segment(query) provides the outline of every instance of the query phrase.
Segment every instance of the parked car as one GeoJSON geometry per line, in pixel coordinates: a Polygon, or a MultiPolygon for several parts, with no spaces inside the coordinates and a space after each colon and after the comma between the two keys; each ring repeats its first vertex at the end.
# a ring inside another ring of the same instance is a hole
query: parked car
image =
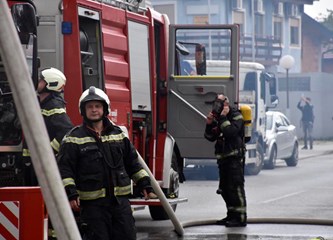
{"type": "Polygon", "coordinates": [[[290,123],[289,119],[282,113],[277,111],[266,111],[266,152],[264,162],[264,169],[274,169],[276,164],[277,159],[284,159],[287,165],[292,167],[298,165],[298,147],[299,143],[296,134],[296,127],[290,123]]]}

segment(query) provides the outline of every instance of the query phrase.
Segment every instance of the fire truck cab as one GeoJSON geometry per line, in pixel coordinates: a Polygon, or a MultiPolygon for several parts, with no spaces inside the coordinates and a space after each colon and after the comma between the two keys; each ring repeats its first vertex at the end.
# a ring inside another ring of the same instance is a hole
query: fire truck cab
{"type": "MultiPolygon", "coordinates": [[[[213,145],[203,138],[205,116],[211,109],[211,105],[217,94],[222,92],[227,95],[232,102],[238,103],[238,58],[239,30],[237,25],[170,25],[167,15],[159,13],[148,7],[139,6],[141,1],[109,0],[69,0],[57,1],[51,0],[8,1],[30,68],[34,83],[38,83],[38,71],[46,67],[55,67],[62,70],[68,79],[63,96],[67,103],[67,112],[74,124],[81,124],[81,118],[78,108],[79,98],[83,91],[91,86],[95,86],[105,90],[110,99],[111,105],[110,119],[116,124],[125,128],[130,139],[151,170],[166,196],[174,201],[172,208],[176,209],[179,192],[179,182],[183,181],[182,170],[184,157],[213,157],[213,145]],[[225,76],[210,76],[206,74],[206,58],[231,61],[230,68],[225,76]],[[187,67],[185,60],[194,60],[196,64],[195,70],[187,67]],[[28,42],[23,35],[27,35],[28,42]]],[[[22,134],[13,99],[11,95],[3,65],[0,66],[0,186],[24,186],[21,156],[21,148],[22,134]]],[[[153,219],[166,219],[167,216],[160,205],[147,201],[153,219]]],[[[144,204],[144,201],[132,201],[133,204],[144,204]]]]}

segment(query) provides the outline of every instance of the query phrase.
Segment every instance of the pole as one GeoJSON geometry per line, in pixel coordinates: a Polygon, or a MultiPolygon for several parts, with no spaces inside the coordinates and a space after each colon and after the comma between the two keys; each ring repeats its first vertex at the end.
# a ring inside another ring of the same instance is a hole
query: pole
{"type": "Polygon", "coordinates": [[[45,125],[41,113],[24,54],[10,13],[8,3],[4,0],[0,0],[0,51],[8,79],[19,117],[29,148],[34,168],[42,190],[43,196],[47,209],[50,214],[58,239],[77,240],[81,238],[64,189],[53,152],[51,148],[49,139],[45,125]]]}
{"type": "Polygon", "coordinates": [[[255,62],[256,60],[256,45],[255,40],[256,42],[255,35],[256,34],[255,27],[255,16],[257,16],[253,13],[255,13],[254,8],[254,0],[252,0],[251,3],[251,7],[252,15],[251,13],[252,21],[252,33],[253,31],[252,38],[252,61],[255,62]]]}
{"type": "Polygon", "coordinates": [[[289,109],[289,70],[287,67],[286,72],[286,87],[287,101],[287,109],[289,109]]]}
{"type": "Polygon", "coordinates": [[[184,232],[183,226],[182,225],[176,216],[173,210],[167,200],[167,199],[164,194],[155,178],[151,172],[149,168],[139,153],[137,151],[138,157],[138,159],[140,163],[147,172],[151,180],[152,187],[161,202],[162,205],[164,209],[168,215],[173,224],[178,235],[183,236],[184,232]]]}
{"type": "MultiPolygon", "coordinates": [[[[210,60],[214,59],[212,57],[213,52],[212,54],[213,50],[212,47],[212,43],[211,30],[209,30],[209,58],[210,60]]],[[[208,0],[208,24],[212,24],[211,21],[211,2],[212,1],[208,0]]]]}

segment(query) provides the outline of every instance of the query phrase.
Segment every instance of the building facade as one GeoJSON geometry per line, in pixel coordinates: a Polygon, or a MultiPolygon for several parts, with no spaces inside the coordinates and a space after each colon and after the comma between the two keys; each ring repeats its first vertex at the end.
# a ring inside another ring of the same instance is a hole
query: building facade
{"type": "Polygon", "coordinates": [[[274,71],[279,71],[279,59],[286,54],[292,55],[296,60],[293,69],[294,72],[301,72],[301,66],[300,62],[302,51],[301,52],[302,41],[302,16],[305,4],[312,4],[314,0],[222,0],[152,0],[151,2],[155,10],[168,14],[171,23],[184,24],[239,24],[241,33],[240,45],[241,61],[252,61],[261,63],[268,69],[274,71]]]}
{"type": "MultiPolygon", "coordinates": [[[[314,131],[315,138],[333,138],[333,128],[329,129],[322,127],[332,122],[333,110],[327,114],[327,109],[331,109],[330,104],[333,100],[333,96],[327,92],[333,85],[333,57],[332,52],[333,33],[315,20],[304,13],[304,6],[313,4],[316,0],[150,0],[153,8],[158,11],[167,14],[172,24],[239,24],[241,33],[240,46],[240,61],[258,62],[264,65],[267,71],[275,73],[278,78],[279,86],[279,91],[278,95],[280,100],[277,110],[286,113],[286,95],[290,96],[290,112],[289,117],[294,125],[299,126],[300,114],[296,107],[297,103],[302,95],[311,97],[315,106],[316,122],[317,127],[314,131]],[[291,55],[295,62],[289,70],[290,81],[286,81],[286,70],[280,64],[280,59],[285,55],[291,55]]],[[[301,128],[298,128],[298,135],[302,136],[301,128]]],[[[220,59],[223,60],[223,52],[220,59]]]]}

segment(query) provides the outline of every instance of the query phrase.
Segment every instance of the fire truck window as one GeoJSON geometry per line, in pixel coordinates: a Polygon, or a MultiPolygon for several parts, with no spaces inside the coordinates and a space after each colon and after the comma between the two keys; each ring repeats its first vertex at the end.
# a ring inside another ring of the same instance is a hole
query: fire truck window
{"type": "MultiPolygon", "coordinates": [[[[218,71],[214,71],[218,66],[217,62],[230,61],[231,57],[231,33],[229,29],[180,29],[182,28],[176,30],[175,62],[174,67],[174,75],[185,76],[219,76],[227,77],[231,75],[231,69],[230,65],[218,71]]],[[[203,81],[206,78],[202,78],[203,81]]]]}
{"type": "Polygon", "coordinates": [[[87,42],[89,42],[87,34],[81,29],[80,30],[80,45],[81,51],[87,52],[89,48],[89,43],[87,42]]]}
{"type": "Polygon", "coordinates": [[[83,88],[86,89],[92,86],[103,88],[102,59],[101,48],[101,44],[99,40],[100,38],[101,40],[100,20],[79,16],[80,40],[81,62],[82,69],[83,83],[83,88]]]}
{"type": "Polygon", "coordinates": [[[19,3],[21,4],[14,4],[11,8],[12,15],[14,22],[16,28],[20,38],[22,44],[27,44],[29,40],[29,35],[32,34],[36,35],[37,33],[37,26],[35,10],[31,4],[23,3],[19,3]]]}
{"type": "MultiPolygon", "coordinates": [[[[81,59],[83,64],[84,64],[89,60],[93,53],[89,51],[89,41],[87,33],[84,30],[80,29],[80,43],[81,59]]],[[[91,48],[90,50],[91,51],[91,48]]]]}

